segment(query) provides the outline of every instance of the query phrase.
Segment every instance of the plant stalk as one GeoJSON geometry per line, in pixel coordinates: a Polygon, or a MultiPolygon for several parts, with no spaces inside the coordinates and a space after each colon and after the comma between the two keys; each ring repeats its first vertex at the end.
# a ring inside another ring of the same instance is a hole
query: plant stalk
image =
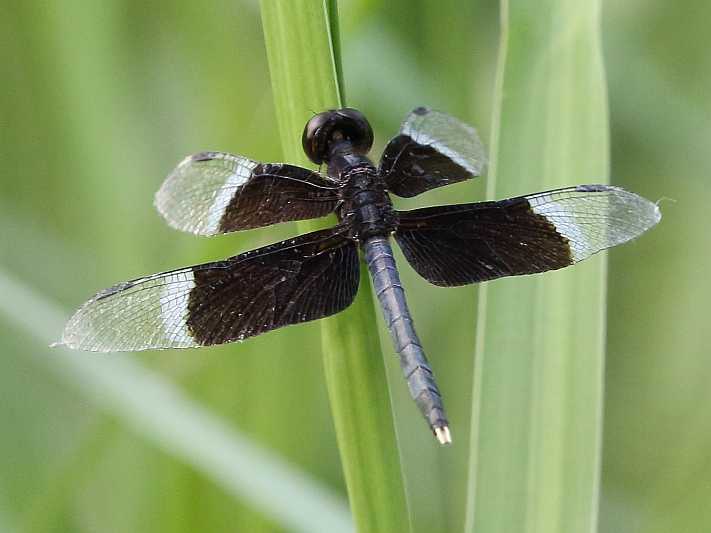
{"type": "MultiPolygon", "coordinates": [[[[361,280],[360,289],[354,303],[345,311],[321,321],[323,361],[338,443],[353,517],[359,532],[406,532],[410,530],[407,504],[382,351],[379,342],[374,304],[367,269],[361,261],[361,280]]],[[[289,162],[312,167],[302,152],[300,140],[303,127],[314,112],[343,106],[339,80],[342,76],[340,66],[336,2],[320,0],[293,0],[288,2],[261,0],[262,15],[274,95],[284,154],[289,162]]],[[[323,227],[323,221],[298,223],[300,232],[312,231],[323,227]]],[[[334,217],[329,217],[329,225],[335,223],[334,217]]],[[[319,428],[303,429],[318,432],[319,428]]]]}

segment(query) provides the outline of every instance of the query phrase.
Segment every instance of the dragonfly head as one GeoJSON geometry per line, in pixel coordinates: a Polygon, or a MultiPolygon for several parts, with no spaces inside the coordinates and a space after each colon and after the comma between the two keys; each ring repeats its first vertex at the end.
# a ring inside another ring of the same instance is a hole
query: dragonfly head
{"type": "Polygon", "coordinates": [[[320,113],[311,118],[305,126],[302,137],[302,143],[304,151],[311,161],[317,164],[321,164],[328,161],[331,155],[333,147],[344,142],[348,143],[350,151],[357,154],[365,155],[373,145],[373,133],[370,124],[362,113],[352,108],[343,108],[336,110],[331,110],[320,113]]]}

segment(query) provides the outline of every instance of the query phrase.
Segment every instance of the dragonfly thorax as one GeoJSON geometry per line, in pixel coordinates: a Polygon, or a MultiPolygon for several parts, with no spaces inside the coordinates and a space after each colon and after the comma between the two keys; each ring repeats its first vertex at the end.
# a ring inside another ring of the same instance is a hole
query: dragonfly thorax
{"type": "Polygon", "coordinates": [[[397,218],[390,199],[383,182],[372,165],[368,163],[350,168],[340,175],[343,182],[341,189],[341,206],[337,213],[340,220],[348,222],[351,228],[350,236],[354,239],[362,242],[373,236],[388,236],[396,229],[397,218]]]}

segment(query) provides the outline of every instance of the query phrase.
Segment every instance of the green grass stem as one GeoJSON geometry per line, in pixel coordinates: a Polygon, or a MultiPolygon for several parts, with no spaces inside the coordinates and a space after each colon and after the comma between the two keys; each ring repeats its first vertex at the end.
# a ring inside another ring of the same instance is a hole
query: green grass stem
{"type": "MultiPolygon", "coordinates": [[[[407,532],[410,527],[399,454],[391,409],[384,363],[377,332],[377,322],[370,283],[365,266],[361,264],[361,286],[356,300],[346,311],[322,321],[322,342],[324,367],[341,458],[353,516],[358,532],[407,532]]],[[[297,0],[286,2],[263,0],[261,5],[272,83],[284,154],[288,162],[312,167],[302,152],[300,140],[303,127],[313,113],[343,106],[342,90],[339,85],[340,69],[336,3],[319,0],[297,0]]],[[[298,223],[302,233],[323,227],[323,221],[298,223]]],[[[310,429],[318,434],[319,427],[310,429]]],[[[332,216],[327,223],[335,223],[332,216]]]]}

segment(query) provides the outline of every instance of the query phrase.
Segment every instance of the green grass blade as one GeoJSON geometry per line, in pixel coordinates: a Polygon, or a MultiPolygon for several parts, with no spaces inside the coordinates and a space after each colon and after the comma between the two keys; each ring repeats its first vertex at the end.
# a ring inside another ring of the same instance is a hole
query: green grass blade
{"type": "MultiPolygon", "coordinates": [[[[324,366],[341,457],[352,511],[359,532],[405,532],[409,530],[409,520],[398,449],[387,386],[386,374],[377,332],[372,294],[366,268],[361,264],[361,287],[353,305],[345,311],[322,322],[324,366]]],[[[304,0],[285,2],[263,0],[261,4],[264,28],[275,100],[285,158],[290,162],[309,165],[302,151],[300,142],[302,129],[312,113],[341,106],[342,100],[338,82],[339,62],[335,40],[337,32],[330,30],[337,14],[334,1],[327,3],[322,0],[304,0]]],[[[323,222],[299,223],[300,231],[309,231],[323,227],[323,222]]]]}
{"type": "MultiPolygon", "coordinates": [[[[576,267],[539,276],[503,280],[489,284],[481,292],[472,431],[472,451],[466,532],[538,532],[543,533],[596,531],[598,504],[605,326],[604,319],[606,267],[604,257],[595,257],[576,267]]],[[[579,183],[604,183],[608,178],[608,123],[605,81],[600,42],[600,2],[596,0],[546,0],[542,2],[503,0],[500,58],[492,134],[492,171],[489,180],[489,198],[501,198],[579,183]]]]}
{"type": "Polygon", "coordinates": [[[342,105],[346,102],[344,75],[343,75],[341,47],[340,28],[338,5],[337,0],[327,0],[326,8],[327,8],[332,47],[336,73],[337,85],[342,105]]]}
{"type": "MultiPolygon", "coordinates": [[[[234,496],[251,504],[284,528],[309,533],[316,531],[352,532],[351,522],[344,504],[331,491],[323,487],[308,476],[227,426],[218,418],[185,396],[171,384],[130,357],[103,357],[62,349],[54,350],[51,354],[35,349],[30,352],[63,380],[164,451],[185,461],[234,496]]],[[[0,316],[46,346],[53,340],[62,328],[66,314],[33,290],[0,270],[0,316]]]]}

